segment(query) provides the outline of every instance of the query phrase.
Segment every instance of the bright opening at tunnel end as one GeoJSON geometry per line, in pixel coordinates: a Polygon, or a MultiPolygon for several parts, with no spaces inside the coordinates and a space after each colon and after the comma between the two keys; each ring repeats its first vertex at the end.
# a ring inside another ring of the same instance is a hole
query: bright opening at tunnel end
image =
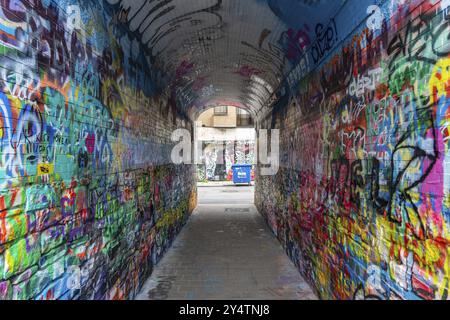
{"type": "MultiPolygon", "coordinates": [[[[257,151],[257,156],[254,164],[260,167],[260,176],[273,176],[277,174],[279,170],[280,158],[279,150],[280,136],[280,131],[277,129],[268,130],[262,129],[257,131],[257,143],[256,147],[257,151]]],[[[171,162],[178,165],[183,164],[204,164],[204,158],[201,152],[202,148],[197,148],[196,144],[200,143],[200,147],[202,142],[193,141],[191,131],[184,129],[177,129],[172,133],[171,138],[173,142],[178,142],[173,148],[171,154],[171,162]]]]}

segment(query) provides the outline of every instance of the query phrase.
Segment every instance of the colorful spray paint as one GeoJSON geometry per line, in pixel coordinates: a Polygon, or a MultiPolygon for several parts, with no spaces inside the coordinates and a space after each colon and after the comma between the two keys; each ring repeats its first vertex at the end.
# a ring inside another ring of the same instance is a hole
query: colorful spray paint
{"type": "Polygon", "coordinates": [[[232,180],[232,166],[235,164],[249,164],[253,165],[255,162],[255,141],[237,140],[228,141],[204,141],[202,147],[203,150],[201,159],[203,163],[198,165],[197,171],[198,181],[213,181],[222,177],[222,179],[230,181],[232,180]]]}
{"type": "Polygon", "coordinates": [[[124,35],[119,25],[110,22],[116,19],[100,1],[4,1],[0,3],[0,282],[0,299],[132,299],[183,225],[197,203],[193,178],[195,170],[190,166],[170,165],[171,133],[174,128],[185,127],[191,130],[192,124],[169,105],[170,92],[154,89],[154,77],[146,59],[134,53],[135,43],[124,35]]]}
{"type": "MultiPolygon", "coordinates": [[[[386,1],[378,6],[368,3],[367,14],[353,33],[346,35],[343,30],[352,30],[354,26],[345,26],[343,22],[352,8],[346,7],[331,25],[333,34],[340,33],[341,41],[335,44],[329,41],[313,54],[315,65],[296,82],[296,74],[290,78],[285,92],[290,92],[289,98],[263,121],[261,128],[281,128],[282,169],[278,175],[271,177],[258,176],[256,198],[258,207],[301,272],[321,297],[328,299],[449,299],[450,273],[450,170],[449,162],[450,50],[450,26],[448,1],[386,1]]],[[[319,42],[327,40],[319,35],[319,42]]]]}

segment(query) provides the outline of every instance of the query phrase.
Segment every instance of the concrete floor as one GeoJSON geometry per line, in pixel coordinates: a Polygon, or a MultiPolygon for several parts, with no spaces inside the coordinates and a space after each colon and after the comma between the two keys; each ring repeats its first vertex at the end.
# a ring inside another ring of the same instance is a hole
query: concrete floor
{"type": "Polygon", "coordinates": [[[158,265],[138,296],[137,300],[234,300],[238,299],[255,300],[299,299],[306,300],[316,299],[315,295],[300,275],[258,213],[253,204],[253,187],[243,186],[239,187],[225,186],[221,187],[199,187],[199,206],[186,226],[175,241],[173,246],[158,265]]]}

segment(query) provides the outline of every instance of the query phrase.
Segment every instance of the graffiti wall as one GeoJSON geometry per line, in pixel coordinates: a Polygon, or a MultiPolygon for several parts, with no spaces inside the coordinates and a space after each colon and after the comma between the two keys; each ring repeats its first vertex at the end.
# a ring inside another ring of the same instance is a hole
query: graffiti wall
{"type": "Polygon", "coordinates": [[[112,14],[102,1],[71,0],[51,1],[17,1],[1,0],[0,5],[0,299],[128,299],[134,296],[183,225],[196,204],[196,193],[193,180],[195,170],[189,166],[170,165],[169,157],[172,146],[169,135],[175,127],[192,129],[191,123],[178,113],[169,100],[170,94],[153,86],[154,78],[137,42],[127,36],[116,24],[122,17],[112,14]]]}
{"type": "Polygon", "coordinates": [[[281,130],[281,155],[282,167],[276,176],[258,176],[256,198],[257,206],[303,275],[323,299],[449,299],[450,273],[450,5],[449,1],[389,0],[375,5],[369,1],[354,1],[359,5],[366,2],[367,16],[358,16],[356,25],[350,7],[344,8],[326,33],[318,41],[317,47],[310,47],[314,65],[306,75],[286,85],[287,98],[281,99],[276,108],[261,124],[261,128],[277,128],[281,130]],[[330,42],[336,32],[342,40],[337,43],[330,42]],[[354,24],[350,27],[343,24],[345,17],[354,24]]]}
{"type": "Polygon", "coordinates": [[[232,166],[235,164],[255,164],[255,141],[237,140],[235,141],[204,141],[202,149],[202,164],[198,165],[197,170],[197,176],[199,181],[213,181],[219,179],[231,181],[233,177],[232,174],[232,166]]]}

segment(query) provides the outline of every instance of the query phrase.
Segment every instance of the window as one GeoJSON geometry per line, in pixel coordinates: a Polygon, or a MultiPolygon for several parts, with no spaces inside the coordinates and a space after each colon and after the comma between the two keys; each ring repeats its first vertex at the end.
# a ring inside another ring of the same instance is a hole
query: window
{"type": "Polygon", "coordinates": [[[250,113],[245,110],[241,109],[237,109],[237,126],[240,127],[249,127],[253,126],[253,120],[250,114],[250,113]]]}
{"type": "Polygon", "coordinates": [[[219,116],[224,116],[228,115],[228,107],[226,106],[221,106],[217,107],[214,107],[214,115],[219,116]]]}

